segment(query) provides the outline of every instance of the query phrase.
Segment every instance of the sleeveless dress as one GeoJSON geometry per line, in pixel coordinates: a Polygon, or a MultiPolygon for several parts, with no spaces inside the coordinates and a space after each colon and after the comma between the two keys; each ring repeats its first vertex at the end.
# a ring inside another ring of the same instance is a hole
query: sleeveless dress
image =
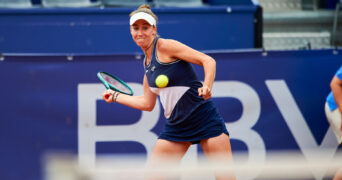
{"type": "Polygon", "coordinates": [[[171,141],[188,142],[195,144],[199,143],[202,140],[217,136],[223,133],[229,135],[223,119],[211,100],[205,100],[200,96],[198,96],[198,88],[202,87],[201,83],[198,79],[196,74],[191,64],[183,60],[179,60],[169,63],[164,63],[158,60],[156,49],[156,45],[158,40],[158,36],[154,42],[150,64],[146,64],[146,58],[144,62],[145,74],[146,74],[149,86],[152,92],[158,95],[161,103],[164,109],[164,115],[167,121],[162,131],[159,136],[159,139],[163,139],[171,141]],[[161,74],[166,75],[169,81],[166,87],[162,88],[158,88],[154,80],[161,74]]]}

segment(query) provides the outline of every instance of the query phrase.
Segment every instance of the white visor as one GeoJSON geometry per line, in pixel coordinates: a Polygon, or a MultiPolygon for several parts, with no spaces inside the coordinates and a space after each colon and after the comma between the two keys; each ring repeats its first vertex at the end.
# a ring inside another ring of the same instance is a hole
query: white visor
{"type": "Polygon", "coordinates": [[[132,25],[138,20],[142,19],[146,21],[151,25],[156,25],[156,20],[149,14],[142,12],[138,12],[140,13],[137,13],[132,16],[131,15],[130,21],[130,25],[132,25]]]}

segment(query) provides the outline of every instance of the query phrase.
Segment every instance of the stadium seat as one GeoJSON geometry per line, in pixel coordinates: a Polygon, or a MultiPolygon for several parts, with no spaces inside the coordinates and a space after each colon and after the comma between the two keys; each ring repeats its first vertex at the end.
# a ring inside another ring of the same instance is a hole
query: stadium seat
{"type": "Polygon", "coordinates": [[[45,7],[64,7],[68,8],[68,7],[72,8],[83,7],[98,7],[102,4],[99,2],[92,2],[89,0],[41,0],[42,6],[45,7]]]}
{"type": "Polygon", "coordinates": [[[154,0],[154,5],[157,7],[187,7],[198,6],[202,6],[203,4],[202,0],[154,0]]]}
{"type": "Polygon", "coordinates": [[[148,3],[147,0],[102,0],[102,4],[107,7],[109,6],[120,7],[128,7],[132,6],[133,7],[137,7],[143,4],[147,4],[148,3]]]}
{"type": "Polygon", "coordinates": [[[32,5],[31,0],[0,0],[0,8],[27,8],[32,7],[32,5]]]}

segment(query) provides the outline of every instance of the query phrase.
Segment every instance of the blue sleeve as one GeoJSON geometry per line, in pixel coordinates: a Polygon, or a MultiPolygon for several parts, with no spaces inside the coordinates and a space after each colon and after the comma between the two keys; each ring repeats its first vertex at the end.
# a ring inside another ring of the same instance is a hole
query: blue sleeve
{"type": "MultiPolygon", "coordinates": [[[[328,104],[330,110],[332,111],[336,109],[337,107],[337,105],[334,99],[332,92],[330,92],[326,99],[326,101],[328,104]]],[[[338,70],[335,75],[336,76],[340,79],[342,80],[342,65],[338,70]]]]}

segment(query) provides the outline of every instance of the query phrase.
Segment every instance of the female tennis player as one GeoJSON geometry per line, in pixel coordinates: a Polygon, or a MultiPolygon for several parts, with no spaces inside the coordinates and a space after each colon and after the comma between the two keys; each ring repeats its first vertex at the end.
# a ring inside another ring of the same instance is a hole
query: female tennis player
{"type": "MultiPolygon", "coordinates": [[[[151,155],[149,163],[157,165],[162,157],[170,157],[179,162],[190,146],[190,145],[200,143],[206,157],[214,163],[218,154],[220,159],[228,162],[232,162],[232,155],[230,141],[228,132],[225,126],[224,121],[211,100],[211,91],[215,77],[216,71],[216,63],[214,59],[207,55],[193,49],[175,40],[160,38],[157,34],[157,16],[153,13],[148,5],[144,4],[130,14],[130,30],[132,37],[135,42],[143,51],[145,55],[144,64],[145,72],[143,83],[144,94],[141,96],[131,96],[108,90],[103,93],[104,100],[109,103],[116,102],[137,109],[147,111],[153,110],[158,95],[164,110],[164,114],[167,120],[166,124],[157,141],[151,155]],[[190,63],[203,66],[205,76],[203,84],[199,81],[190,63]],[[155,80],[160,75],[164,75],[161,83],[167,86],[161,88],[155,80]],[[109,94],[111,96],[107,99],[104,97],[109,94]]],[[[222,176],[216,175],[216,179],[235,179],[235,176],[222,176]]]]}

